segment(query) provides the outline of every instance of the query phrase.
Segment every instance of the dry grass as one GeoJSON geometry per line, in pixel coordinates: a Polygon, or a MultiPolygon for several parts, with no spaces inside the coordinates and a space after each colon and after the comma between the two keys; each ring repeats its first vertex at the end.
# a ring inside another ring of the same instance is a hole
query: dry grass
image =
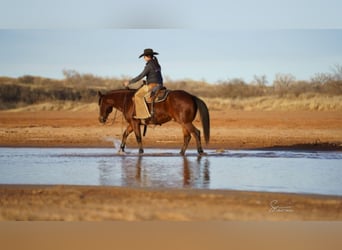
{"type": "Polygon", "coordinates": [[[221,98],[203,98],[207,104],[210,109],[215,110],[244,110],[248,111],[255,110],[269,111],[274,110],[289,111],[302,110],[319,111],[338,110],[342,110],[342,96],[331,96],[315,95],[303,94],[298,97],[288,97],[266,96],[261,97],[239,98],[233,99],[229,98],[225,99],[221,98]]]}
{"type": "Polygon", "coordinates": [[[22,112],[29,111],[27,112],[47,111],[97,111],[98,109],[98,104],[96,103],[81,103],[70,101],[55,101],[53,102],[47,102],[36,104],[26,106],[14,109],[8,110],[11,112],[22,112]]]}
{"type": "MultiPolygon", "coordinates": [[[[287,97],[267,96],[261,97],[239,98],[231,99],[233,98],[201,98],[206,102],[209,109],[212,110],[237,110],[254,111],[252,110],[269,111],[277,110],[282,111],[296,111],[300,110],[307,111],[338,111],[342,110],[342,96],[331,96],[315,95],[303,94],[298,97],[287,97]]],[[[71,101],[56,101],[52,102],[45,102],[26,106],[10,110],[13,112],[24,111],[28,111],[32,112],[37,111],[97,111],[98,107],[97,103],[83,103],[71,101]]]]}

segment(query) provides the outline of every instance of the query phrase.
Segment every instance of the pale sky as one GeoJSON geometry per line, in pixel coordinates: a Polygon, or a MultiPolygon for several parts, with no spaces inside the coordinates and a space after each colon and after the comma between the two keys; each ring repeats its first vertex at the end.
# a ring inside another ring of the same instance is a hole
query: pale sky
{"type": "Polygon", "coordinates": [[[144,48],[151,48],[160,53],[158,57],[162,67],[163,75],[175,80],[184,79],[204,80],[214,82],[240,77],[246,81],[251,81],[254,75],[266,75],[270,82],[277,73],[291,73],[298,79],[308,79],[316,73],[329,72],[334,64],[342,64],[342,19],[340,15],[342,1],[295,0],[279,1],[262,0],[256,1],[224,1],[214,0],[205,2],[188,0],[175,2],[151,1],[111,1],[107,0],[83,1],[0,0],[0,75],[16,77],[28,74],[54,78],[63,78],[62,69],[73,69],[77,71],[107,77],[135,76],[140,73],[144,65],[143,59],[138,59],[144,48]]]}

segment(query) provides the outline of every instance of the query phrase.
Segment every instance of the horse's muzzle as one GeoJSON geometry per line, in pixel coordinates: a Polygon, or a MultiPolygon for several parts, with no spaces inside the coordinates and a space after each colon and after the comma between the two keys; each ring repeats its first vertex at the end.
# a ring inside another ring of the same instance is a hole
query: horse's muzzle
{"type": "Polygon", "coordinates": [[[99,118],[99,122],[104,124],[106,122],[106,118],[101,116],[99,118]]]}

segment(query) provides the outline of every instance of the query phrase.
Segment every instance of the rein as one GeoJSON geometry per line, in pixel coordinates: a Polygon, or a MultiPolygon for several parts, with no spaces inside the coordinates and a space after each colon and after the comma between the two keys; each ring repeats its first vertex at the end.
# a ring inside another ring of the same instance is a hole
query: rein
{"type": "MultiPolygon", "coordinates": [[[[123,132],[124,116],[124,115],[126,111],[126,104],[127,94],[124,95],[123,105],[124,103],[123,107],[121,123],[121,133],[123,132]]],[[[115,110],[114,117],[113,117],[111,125],[114,125],[115,119],[116,121],[117,113],[118,109],[116,107],[115,110]]]]}
{"type": "Polygon", "coordinates": [[[116,119],[117,115],[117,110],[115,107],[115,110],[114,117],[113,117],[111,125],[113,125],[116,119]]]}

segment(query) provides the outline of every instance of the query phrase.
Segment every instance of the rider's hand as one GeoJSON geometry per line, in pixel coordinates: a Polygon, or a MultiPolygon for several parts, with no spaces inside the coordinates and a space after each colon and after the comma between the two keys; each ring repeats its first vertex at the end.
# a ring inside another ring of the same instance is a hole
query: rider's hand
{"type": "Polygon", "coordinates": [[[126,81],[122,84],[126,87],[128,87],[129,83],[129,81],[126,81]]]}

